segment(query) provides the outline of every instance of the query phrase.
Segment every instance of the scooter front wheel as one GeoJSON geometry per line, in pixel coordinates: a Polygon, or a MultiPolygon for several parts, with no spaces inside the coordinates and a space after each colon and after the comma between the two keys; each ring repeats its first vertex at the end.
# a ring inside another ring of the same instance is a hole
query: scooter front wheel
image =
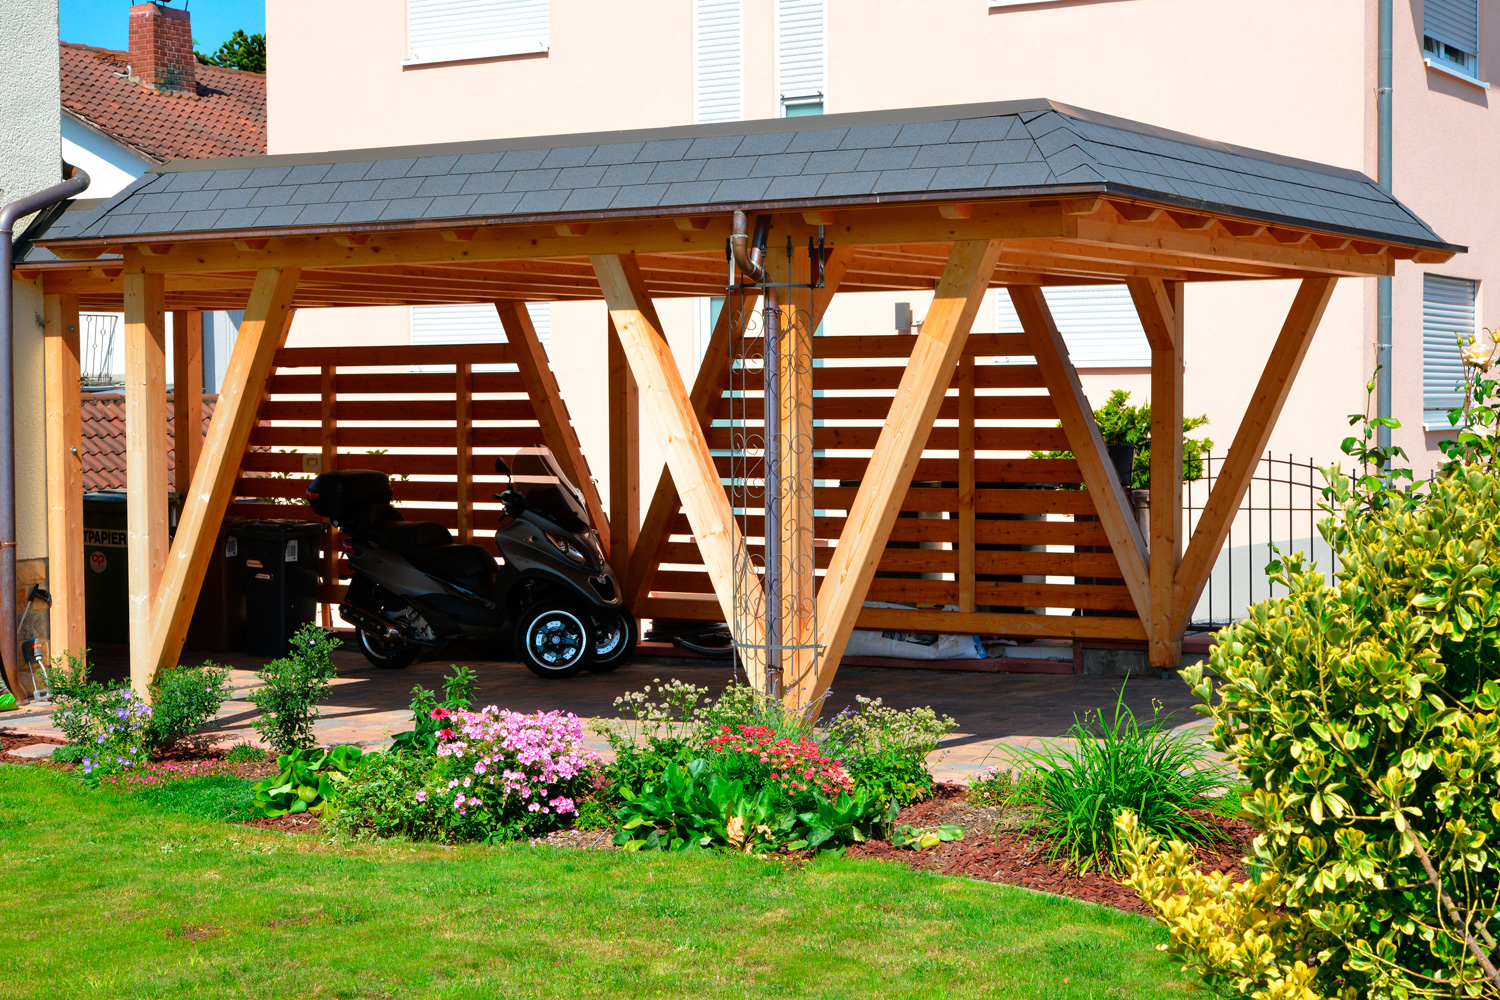
{"type": "Polygon", "coordinates": [[[567,608],[545,605],[539,605],[525,611],[518,620],[515,644],[517,653],[524,665],[536,675],[551,679],[575,676],[583,670],[592,646],[592,635],[582,616],[567,608]]]}
{"type": "Polygon", "coordinates": [[[612,612],[592,613],[590,622],[593,632],[593,644],[592,653],[585,667],[590,672],[601,673],[614,670],[628,660],[635,650],[638,636],[638,627],[633,617],[628,611],[612,612]]]}

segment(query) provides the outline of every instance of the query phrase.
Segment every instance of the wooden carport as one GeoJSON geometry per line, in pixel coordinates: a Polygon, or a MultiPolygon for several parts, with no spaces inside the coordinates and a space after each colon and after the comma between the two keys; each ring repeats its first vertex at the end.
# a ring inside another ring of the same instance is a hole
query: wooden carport
{"type": "MultiPolygon", "coordinates": [[[[337,422],[337,370],[359,353],[282,347],[294,309],[492,301],[508,335],[491,359],[512,363],[537,430],[583,486],[637,615],[730,620],[747,648],[764,641],[765,620],[735,613],[735,592],[763,585],[744,569],[763,548],[726,493],[726,388],[747,311],[722,310],[693,387],[684,384],[653,305],[658,298],[724,295],[732,212],[768,223],[772,245],[827,246],[824,288],[782,304],[780,337],[816,329],[831,297],[865,291],[933,290],[935,298],[917,335],[811,337],[821,368],[795,384],[785,417],[817,440],[818,502],[789,508],[783,548],[817,566],[815,635],[797,637],[806,650],[745,661],[757,684],[778,675],[783,698],[798,708],[818,703],[855,627],[1148,641],[1153,666],[1177,663],[1182,633],[1338,279],[1392,274],[1397,261],[1443,262],[1457,251],[1362,175],[1183,136],[1045,102],[1022,102],[591,135],[165,165],[101,207],[52,219],[19,269],[41,283],[47,301],[50,525],[56,651],[82,649],[80,491],[76,456],[77,310],[123,308],[126,318],[132,666],[136,687],[179,655],[219,522],[244,490],[246,454],[260,426],[276,419],[277,368],[316,368],[324,431],[337,422]],[[1274,278],[1301,282],[1196,532],[1182,538],[1183,283],[1274,278]],[[1149,532],[1142,533],[1111,465],[1042,286],[1126,283],[1151,345],[1154,439],[1149,532]],[[244,308],[245,317],[170,548],[166,512],[164,314],[244,308]],[[523,302],[604,299],[611,329],[609,364],[611,486],[607,517],[523,302]],[[633,398],[665,450],[667,474],[641,512],[633,398]],[[969,336],[987,289],[1006,288],[1025,332],[969,336]],[[957,610],[865,608],[871,596],[957,610]],[[1030,451],[1066,448],[1077,460],[1029,459],[1030,451]],[[1082,615],[1037,614],[1043,607],[1081,609],[1082,615]],[[1073,482],[1085,490],[1015,488],[1073,482]]],[[[454,485],[424,495],[457,499],[451,526],[473,532],[476,461],[460,435],[454,485]]],[[[472,361],[455,352],[457,425],[472,402],[472,361]]]]}

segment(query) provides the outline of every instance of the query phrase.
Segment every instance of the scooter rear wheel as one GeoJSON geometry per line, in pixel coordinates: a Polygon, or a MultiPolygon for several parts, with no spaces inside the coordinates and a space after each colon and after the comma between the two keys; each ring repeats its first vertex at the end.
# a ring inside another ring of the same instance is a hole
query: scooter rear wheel
{"type": "Polygon", "coordinates": [[[615,613],[595,613],[590,616],[593,640],[591,654],[585,666],[586,670],[596,673],[612,671],[627,661],[634,652],[638,636],[638,627],[632,615],[625,611],[615,613]]]}
{"type": "Polygon", "coordinates": [[[524,665],[535,674],[543,678],[558,679],[575,676],[583,670],[592,647],[592,632],[585,623],[586,617],[571,609],[554,605],[541,604],[530,608],[519,617],[515,638],[516,652],[524,665]]]}
{"type": "Polygon", "coordinates": [[[402,669],[414,662],[420,652],[416,646],[399,640],[376,636],[361,629],[359,633],[359,644],[362,653],[371,664],[382,669],[402,669]]]}

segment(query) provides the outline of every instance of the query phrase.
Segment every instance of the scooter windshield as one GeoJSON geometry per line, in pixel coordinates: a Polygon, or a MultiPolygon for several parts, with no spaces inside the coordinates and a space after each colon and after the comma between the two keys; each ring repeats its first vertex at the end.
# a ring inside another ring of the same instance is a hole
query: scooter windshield
{"type": "Polygon", "coordinates": [[[576,489],[563,472],[548,448],[540,447],[520,449],[509,462],[515,491],[521,494],[528,507],[568,531],[586,531],[590,525],[588,512],[576,489]]]}

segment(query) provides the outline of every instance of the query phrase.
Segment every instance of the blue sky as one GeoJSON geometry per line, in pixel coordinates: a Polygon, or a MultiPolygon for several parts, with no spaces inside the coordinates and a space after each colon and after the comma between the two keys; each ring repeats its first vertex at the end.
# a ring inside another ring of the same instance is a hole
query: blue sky
{"type": "MultiPolygon", "coordinates": [[[[60,40],[125,51],[128,45],[127,28],[128,12],[133,0],[59,0],[60,40]]],[[[265,33],[264,0],[173,0],[170,6],[181,8],[185,2],[191,16],[193,35],[199,51],[210,55],[239,28],[248,34],[265,33]]]]}

